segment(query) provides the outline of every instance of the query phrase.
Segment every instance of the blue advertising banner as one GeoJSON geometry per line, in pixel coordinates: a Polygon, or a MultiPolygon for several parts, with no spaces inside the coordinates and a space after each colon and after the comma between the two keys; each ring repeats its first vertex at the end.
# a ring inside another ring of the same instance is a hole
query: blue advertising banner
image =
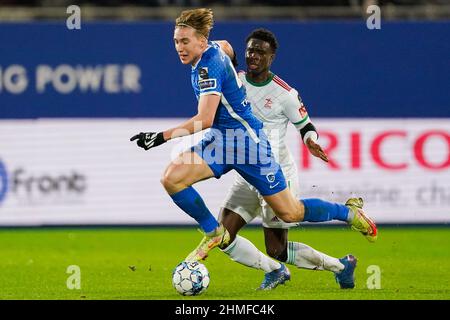
{"type": "MultiPolygon", "coordinates": [[[[67,30],[65,22],[53,23],[38,22],[34,23],[0,23],[0,119],[65,118],[108,118],[189,117],[196,112],[196,101],[190,85],[190,67],[180,63],[173,45],[173,22],[117,23],[82,23],[82,30],[67,30]]],[[[272,70],[301,94],[312,117],[414,117],[450,117],[450,41],[450,22],[384,22],[380,31],[367,29],[364,21],[348,22],[228,22],[216,23],[210,38],[229,40],[237,52],[240,69],[245,69],[244,53],[246,36],[255,28],[264,27],[275,32],[280,45],[272,70]]]]}

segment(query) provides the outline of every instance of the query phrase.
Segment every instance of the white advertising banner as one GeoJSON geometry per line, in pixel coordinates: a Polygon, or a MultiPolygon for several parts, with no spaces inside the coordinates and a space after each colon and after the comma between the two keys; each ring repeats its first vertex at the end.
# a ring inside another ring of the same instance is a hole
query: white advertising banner
{"type": "MultiPolygon", "coordinates": [[[[157,148],[145,151],[128,140],[131,136],[141,131],[160,131],[181,123],[185,119],[103,119],[99,120],[79,119],[41,119],[37,120],[0,120],[0,226],[39,225],[118,224],[188,224],[196,222],[174,204],[160,183],[160,179],[168,163],[180,152],[201,139],[201,134],[171,141],[157,148]]],[[[330,160],[328,164],[308,154],[293,126],[288,129],[288,143],[298,167],[302,198],[315,197],[342,203],[349,197],[358,196],[364,197],[366,212],[379,223],[450,223],[450,119],[313,119],[320,134],[319,142],[328,153],[330,160]]],[[[233,171],[218,179],[212,179],[198,183],[195,187],[213,213],[218,214],[222,202],[235,177],[233,171]]]]}

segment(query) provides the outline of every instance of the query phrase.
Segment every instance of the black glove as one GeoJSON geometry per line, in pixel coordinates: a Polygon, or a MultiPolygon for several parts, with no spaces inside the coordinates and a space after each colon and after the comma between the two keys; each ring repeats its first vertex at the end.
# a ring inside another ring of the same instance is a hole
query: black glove
{"type": "Polygon", "coordinates": [[[140,147],[144,148],[145,150],[149,150],[149,149],[160,145],[166,142],[166,141],[163,136],[163,132],[155,133],[157,132],[139,132],[141,133],[137,134],[130,138],[130,141],[133,141],[137,139],[137,145],[140,147]]]}

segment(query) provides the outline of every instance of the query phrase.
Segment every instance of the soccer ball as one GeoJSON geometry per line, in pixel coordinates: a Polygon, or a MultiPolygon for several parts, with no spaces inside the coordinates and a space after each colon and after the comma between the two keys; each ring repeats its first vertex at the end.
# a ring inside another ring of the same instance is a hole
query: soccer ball
{"type": "Polygon", "coordinates": [[[181,294],[186,296],[197,295],[201,294],[208,288],[210,280],[209,273],[207,269],[204,264],[197,262],[191,262],[183,261],[175,268],[172,274],[172,283],[177,292],[181,294]]]}

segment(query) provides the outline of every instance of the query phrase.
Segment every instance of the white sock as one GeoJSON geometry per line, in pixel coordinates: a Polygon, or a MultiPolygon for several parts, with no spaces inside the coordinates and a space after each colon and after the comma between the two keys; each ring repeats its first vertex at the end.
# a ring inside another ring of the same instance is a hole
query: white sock
{"type": "Polygon", "coordinates": [[[339,272],[344,269],[344,265],[336,258],[327,255],[314,249],[307,245],[302,243],[289,241],[288,244],[287,260],[286,263],[294,265],[300,268],[318,270],[326,270],[334,272],[339,272]]]}
{"type": "Polygon", "coordinates": [[[230,257],[230,259],[246,266],[253,268],[262,270],[266,273],[280,268],[281,267],[280,263],[276,261],[265,255],[260,251],[247,239],[237,235],[234,241],[226,248],[222,250],[226,254],[230,257]]]}

